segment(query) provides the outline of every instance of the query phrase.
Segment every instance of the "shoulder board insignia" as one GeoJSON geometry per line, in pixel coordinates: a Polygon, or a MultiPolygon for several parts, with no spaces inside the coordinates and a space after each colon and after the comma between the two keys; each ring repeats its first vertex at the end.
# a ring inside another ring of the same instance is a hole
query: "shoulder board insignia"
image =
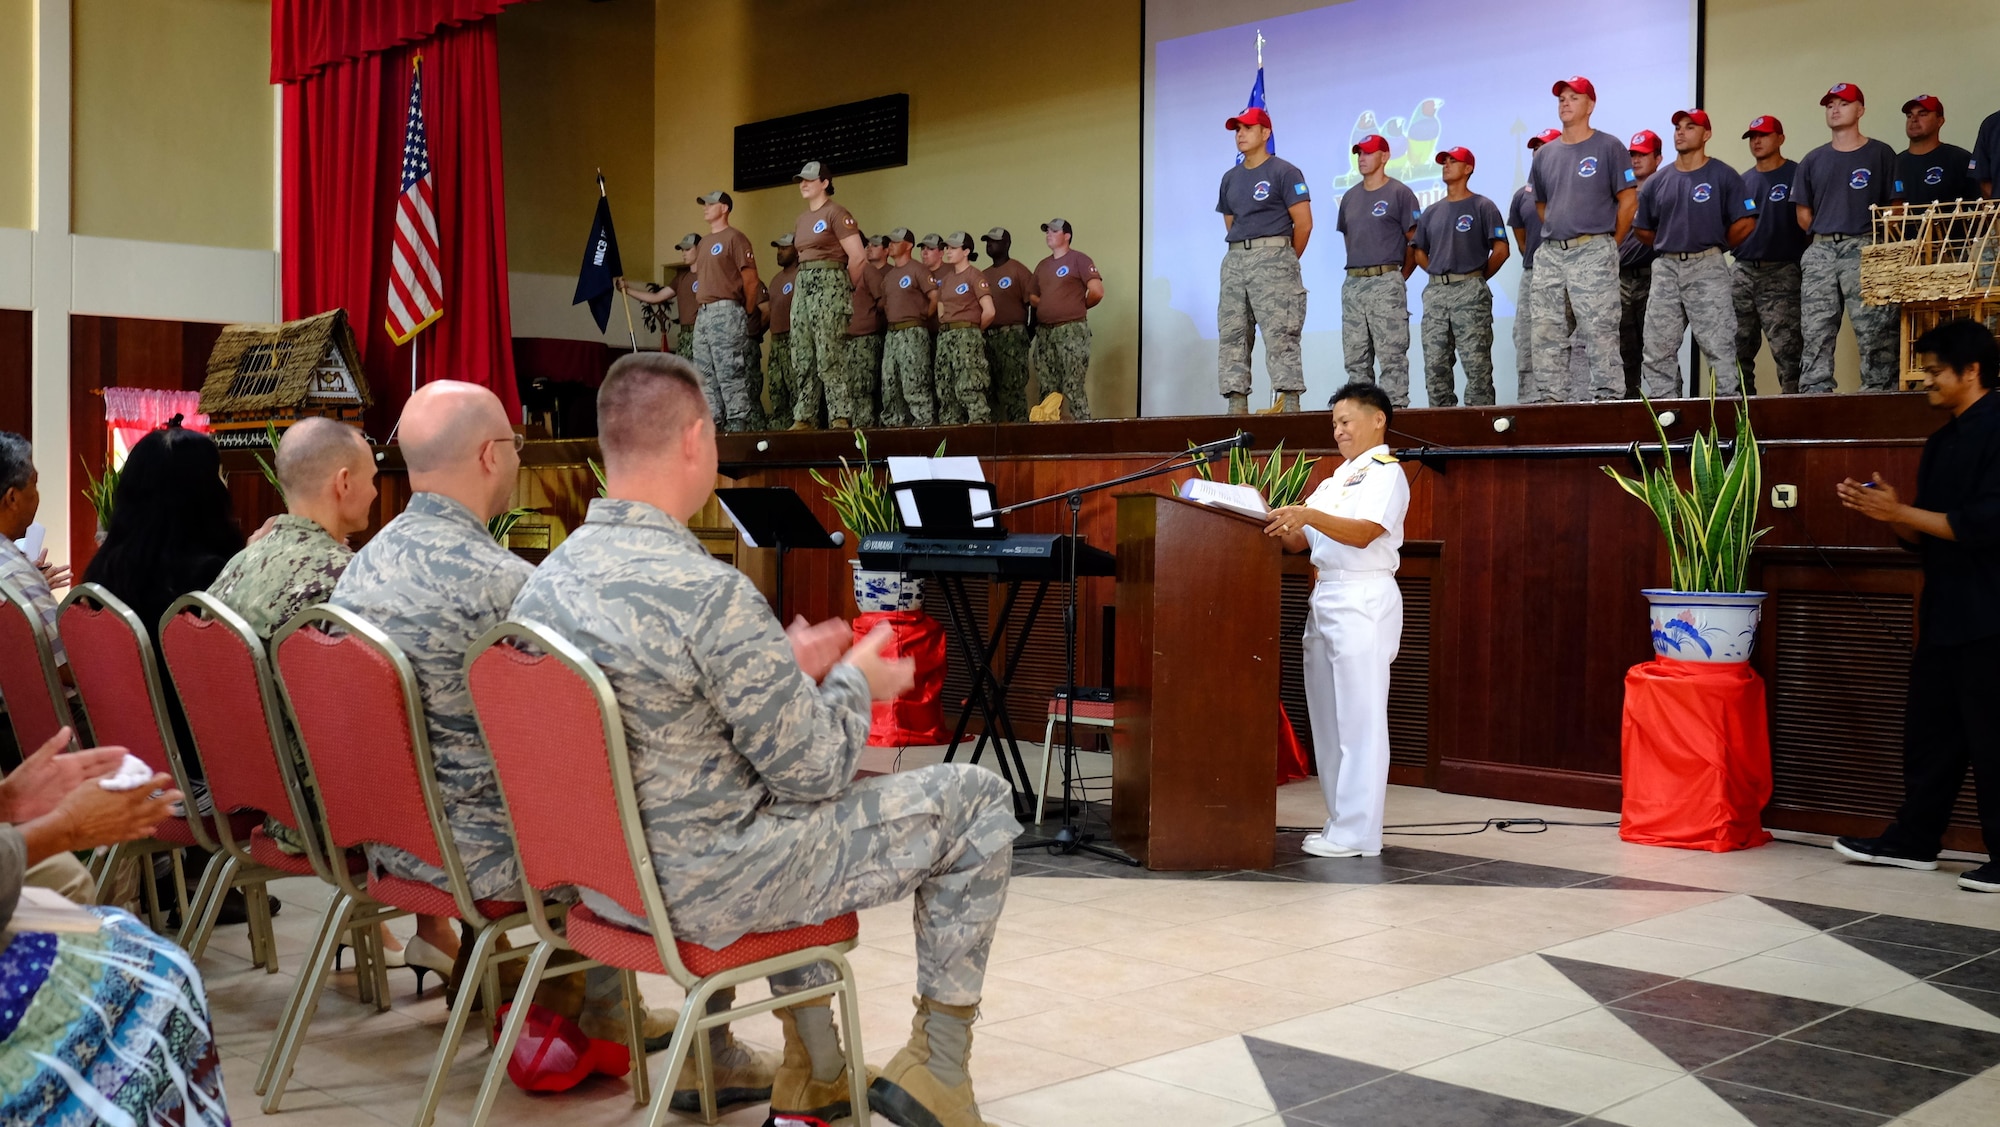
{"type": "Polygon", "coordinates": [[[1397,464],[1399,459],[1388,453],[1380,453],[1372,456],[1373,461],[1380,464],[1397,464]]]}

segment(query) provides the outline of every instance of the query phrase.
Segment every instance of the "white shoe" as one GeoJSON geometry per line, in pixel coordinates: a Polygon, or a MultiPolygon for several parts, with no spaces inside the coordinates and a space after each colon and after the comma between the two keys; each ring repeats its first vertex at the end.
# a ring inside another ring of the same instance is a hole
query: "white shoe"
{"type": "Polygon", "coordinates": [[[1379,851],[1369,852],[1336,844],[1329,841],[1321,834],[1315,833],[1306,835],[1301,844],[1302,851],[1312,855],[1327,858],[1373,857],[1379,856],[1379,851]]]}

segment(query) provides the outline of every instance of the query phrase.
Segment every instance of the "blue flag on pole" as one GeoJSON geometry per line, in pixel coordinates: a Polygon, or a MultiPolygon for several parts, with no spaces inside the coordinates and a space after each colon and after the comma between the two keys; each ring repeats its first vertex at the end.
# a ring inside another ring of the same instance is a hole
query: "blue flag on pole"
{"type": "MultiPolygon", "coordinates": [[[[1264,70],[1260,62],[1252,88],[1245,104],[1245,108],[1255,108],[1266,109],[1264,70]]],[[[1267,140],[1267,153],[1275,154],[1275,130],[1267,140]]],[[[1238,164],[1243,163],[1243,154],[1239,152],[1236,158],[1238,164]]]]}
{"type": "Polygon", "coordinates": [[[624,273],[603,179],[599,175],[600,196],[584,253],[572,304],[588,302],[591,314],[600,331],[605,331],[608,325],[615,280],[624,273]]]}

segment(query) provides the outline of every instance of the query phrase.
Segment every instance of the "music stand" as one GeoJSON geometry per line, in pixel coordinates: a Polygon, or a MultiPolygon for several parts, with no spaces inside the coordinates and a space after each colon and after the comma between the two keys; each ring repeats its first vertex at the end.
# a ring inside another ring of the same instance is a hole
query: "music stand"
{"type": "Polygon", "coordinates": [[[980,480],[921,479],[891,483],[890,489],[906,528],[912,533],[927,537],[1000,538],[1007,534],[996,519],[985,515],[986,527],[979,526],[974,516],[973,496],[975,492],[983,494],[982,515],[995,508],[996,488],[992,483],[980,480]],[[909,520],[903,504],[905,494],[919,519],[909,520]]]}
{"type": "Polygon", "coordinates": [[[795,490],[785,487],[716,489],[715,495],[748,547],[772,547],[777,553],[776,592],[772,607],[782,623],[784,619],[785,560],[787,552],[794,549],[833,549],[844,544],[844,533],[829,533],[795,490]]]}

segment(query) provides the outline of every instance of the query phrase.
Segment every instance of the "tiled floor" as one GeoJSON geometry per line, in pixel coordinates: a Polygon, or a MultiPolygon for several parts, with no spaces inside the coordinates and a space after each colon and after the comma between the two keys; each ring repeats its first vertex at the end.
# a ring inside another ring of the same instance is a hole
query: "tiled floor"
{"type": "MultiPolygon", "coordinates": [[[[1746,853],[1716,855],[1624,845],[1609,827],[1562,827],[1450,837],[1397,836],[1379,859],[1334,861],[1302,855],[1296,834],[1281,838],[1279,865],[1269,873],[1151,874],[1099,859],[1022,852],[992,957],[972,1068],[987,1118],[1009,1127],[1278,1127],[1618,1124],[1634,1127],[1839,1127],[1883,1124],[1966,1127],[2000,1124],[2000,899],[1955,890],[1956,863],[1935,874],[1859,868],[1814,845],[1780,842],[1746,853]]],[[[322,1005],[281,1114],[288,1127],[408,1121],[445,1013],[435,984],[419,999],[399,970],[390,1013],[355,1003],[350,973],[322,1005]]],[[[282,974],[250,969],[241,927],[218,936],[204,965],[234,1117],[260,1118],[251,1083],[325,896],[308,882],[286,882],[278,927],[282,974]]],[[[862,1036],[870,1061],[883,1062],[905,1039],[916,967],[907,905],[866,911],[854,964],[864,984],[862,1036]]],[[[599,1079],[558,1097],[504,1090],[491,1123],[643,1123],[622,1082],[599,1079]]],[[[1508,816],[1600,823],[1607,816],[1394,788],[1389,821],[1415,823],[1508,816]]],[[[449,1085],[440,1123],[463,1122],[488,1055],[471,1036],[449,1085]]],[[[1280,791],[1280,823],[1315,824],[1324,814],[1310,782],[1280,791]]],[[[745,1040],[776,1048],[779,1028],[768,1016],[739,1026],[745,1040]]],[[[653,1004],[679,1004],[678,990],[662,978],[644,982],[653,1004]]],[[[743,1108],[724,1122],[760,1125],[765,1109],[743,1108]]]]}

